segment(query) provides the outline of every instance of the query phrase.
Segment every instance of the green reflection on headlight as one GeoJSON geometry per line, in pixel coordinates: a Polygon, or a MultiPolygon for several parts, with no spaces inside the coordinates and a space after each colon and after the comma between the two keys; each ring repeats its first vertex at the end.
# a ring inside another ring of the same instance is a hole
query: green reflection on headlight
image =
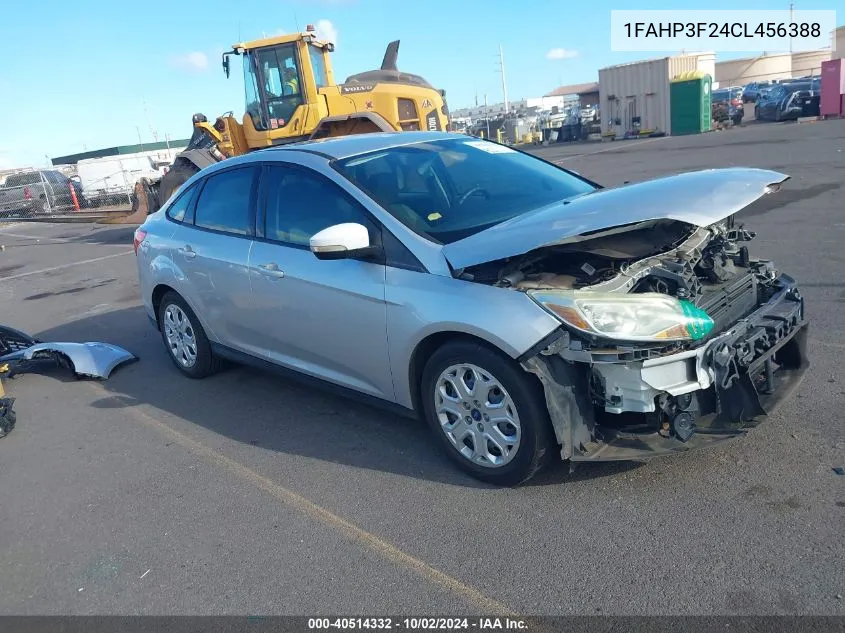
{"type": "Polygon", "coordinates": [[[714,327],[714,323],[711,317],[703,310],[694,305],[692,302],[685,300],[680,300],[681,307],[686,318],[686,328],[692,340],[699,340],[705,337],[714,327]]]}

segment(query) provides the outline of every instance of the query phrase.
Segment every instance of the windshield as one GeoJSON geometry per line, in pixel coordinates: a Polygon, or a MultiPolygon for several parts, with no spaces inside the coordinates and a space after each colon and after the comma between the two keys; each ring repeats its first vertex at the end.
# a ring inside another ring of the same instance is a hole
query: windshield
{"type": "Polygon", "coordinates": [[[9,175],[6,179],[5,186],[9,188],[17,186],[30,185],[42,182],[40,172],[26,172],[24,173],[9,175]]]}
{"type": "Polygon", "coordinates": [[[468,139],[448,139],[402,146],[337,161],[336,168],[384,208],[411,229],[441,243],[457,241],[491,226],[550,204],[594,191],[596,186],[572,174],[531,156],[488,141],[468,139]]]}

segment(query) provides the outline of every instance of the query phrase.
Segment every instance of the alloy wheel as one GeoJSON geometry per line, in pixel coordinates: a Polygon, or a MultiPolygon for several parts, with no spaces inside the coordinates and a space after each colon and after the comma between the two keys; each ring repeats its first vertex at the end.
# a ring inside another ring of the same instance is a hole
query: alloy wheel
{"type": "Polygon", "coordinates": [[[434,403],[441,429],[454,447],[463,457],[475,464],[490,468],[498,468],[507,464],[516,456],[522,435],[519,416],[514,402],[503,385],[490,373],[475,365],[464,363],[450,366],[440,374],[435,384],[434,403]]]}
{"type": "Polygon", "coordinates": [[[197,359],[197,346],[195,333],[189,318],[182,308],[175,304],[170,304],[165,308],[163,323],[165,337],[171,354],[182,367],[189,368],[195,364],[197,359]]]}

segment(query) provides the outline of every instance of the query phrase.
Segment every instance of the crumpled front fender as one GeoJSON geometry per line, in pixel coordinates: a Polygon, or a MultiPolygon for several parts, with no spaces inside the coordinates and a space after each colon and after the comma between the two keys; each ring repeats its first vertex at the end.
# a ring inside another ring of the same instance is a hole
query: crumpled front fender
{"type": "Polygon", "coordinates": [[[19,352],[23,360],[35,360],[58,354],[64,356],[72,365],[71,369],[78,375],[103,379],[107,379],[112,371],[122,363],[137,360],[136,356],[124,349],[111,344],[99,342],[88,342],[84,343],[39,343],[19,352]]]}

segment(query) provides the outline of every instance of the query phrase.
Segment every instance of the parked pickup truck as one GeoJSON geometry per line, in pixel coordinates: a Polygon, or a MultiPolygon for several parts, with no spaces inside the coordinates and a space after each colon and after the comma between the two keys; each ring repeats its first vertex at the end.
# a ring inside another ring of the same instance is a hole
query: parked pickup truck
{"type": "Polygon", "coordinates": [[[56,170],[39,170],[9,174],[0,188],[0,216],[19,216],[24,217],[54,213],[62,213],[75,210],[71,189],[73,187],[79,206],[85,206],[80,185],[56,170]]]}

